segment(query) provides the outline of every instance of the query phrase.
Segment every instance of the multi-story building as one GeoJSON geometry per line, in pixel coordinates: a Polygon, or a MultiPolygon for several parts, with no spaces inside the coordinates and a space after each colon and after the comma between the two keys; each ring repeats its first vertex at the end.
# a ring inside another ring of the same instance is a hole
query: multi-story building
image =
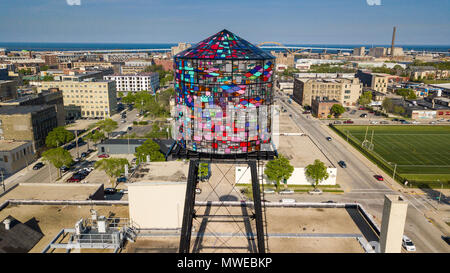
{"type": "Polygon", "coordinates": [[[365,47],[356,47],[358,48],[354,48],[353,51],[353,56],[365,56],[365,47]]]}
{"type": "Polygon", "coordinates": [[[50,131],[54,129],[58,124],[56,111],[54,105],[29,105],[25,106],[0,106],[0,139],[23,141],[32,141],[35,150],[37,150],[45,145],[45,139],[50,131]]]}
{"type": "Polygon", "coordinates": [[[371,48],[369,49],[369,53],[368,55],[376,58],[385,57],[387,54],[387,48],[381,47],[374,47],[376,48],[371,48]]]}
{"type": "Polygon", "coordinates": [[[143,59],[148,58],[148,53],[111,53],[109,54],[103,54],[103,57],[105,61],[110,62],[123,62],[127,61],[131,59],[136,59],[134,58],[143,59]]]}
{"type": "Polygon", "coordinates": [[[136,92],[145,90],[150,92],[155,93],[159,86],[159,77],[158,73],[140,73],[142,74],[128,75],[112,75],[104,76],[104,80],[111,80],[116,82],[116,86],[117,92],[123,92],[125,96],[129,92],[136,92]]]}
{"type": "Polygon", "coordinates": [[[329,115],[331,114],[331,109],[333,105],[337,104],[341,105],[340,104],[337,100],[334,99],[332,100],[316,98],[312,100],[311,108],[311,112],[313,116],[320,118],[325,118],[329,115]]]}
{"type": "Polygon", "coordinates": [[[167,59],[155,58],[153,60],[156,65],[161,65],[165,71],[171,71],[173,70],[173,66],[174,64],[172,60],[171,59],[167,59]]]}
{"type": "Polygon", "coordinates": [[[63,96],[61,91],[57,89],[51,89],[47,91],[42,91],[41,93],[35,94],[26,95],[19,97],[15,99],[2,102],[0,102],[0,106],[14,106],[37,105],[53,105],[57,114],[57,126],[64,126],[66,117],[63,100],[63,96]]]}
{"type": "Polygon", "coordinates": [[[5,81],[9,79],[8,73],[8,69],[6,68],[0,68],[0,82],[1,80],[5,80],[5,81]]]}
{"type": "Polygon", "coordinates": [[[295,59],[295,58],[294,54],[282,52],[279,52],[271,51],[271,54],[276,57],[276,64],[281,64],[285,65],[289,67],[294,67],[295,59]]]}
{"type": "Polygon", "coordinates": [[[5,174],[12,174],[22,169],[28,165],[32,162],[35,156],[33,145],[31,141],[24,141],[4,140],[0,140],[0,170],[5,174]]]}
{"type": "Polygon", "coordinates": [[[437,79],[448,78],[450,73],[449,74],[449,70],[439,70],[436,68],[432,66],[411,66],[407,68],[407,72],[410,78],[413,79],[417,79],[419,78],[424,79],[428,78],[437,79]]]}
{"type": "Polygon", "coordinates": [[[111,68],[113,68],[113,64],[106,62],[95,61],[91,61],[87,62],[83,61],[84,62],[73,62],[72,65],[73,68],[79,68],[94,67],[111,68]]]}
{"type": "Polygon", "coordinates": [[[46,65],[51,66],[57,65],[59,64],[59,60],[57,55],[53,54],[45,54],[47,55],[43,55],[42,57],[44,60],[46,65]]]}
{"type": "Polygon", "coordinates": [[[10,100],[13,99],[17,98],[17,86],[15,81],[6,81],[0,80],[0,101],[10,100]]]}
{"type": "Polygon", "coordinates": [[[352,77],[354,78],[298,78],[294,79],[293,98],[295,101],[304,106],[312,106],[312,99],[327,100],[335,100],[345,106],[353,106],[355,105],[362,91],[362,85],[358,78],[352,77]]]}
{"type": "Polygon", "coordinates": [[[174,56],[180,52],[181,52],[191,47],[191,44],[187,43],[178,43],[178,45],[173,47],[171,47],[171,52],[173,57],[174,56]]]}
{"type": "Polygon", "coordinates": [[[81,117],[96,118],[100,118],[109,117],[117,112],[117,94],[115,81],[99,80],[92,78],[81,81],[76,81],[64,80],[64,77],[62,81],[55,81],[43,82],[42,87],[37,90],[43,91],[53,88],[57,88],[62,91],[63,94],[64,106],[72,109],[76,106],[81,107],[81,117]]]}
{"type": "Polygon", "coordinates": [[[360,79],[360,80],[363,85],[363,87],[367,87],[379,92],[386,93],[389,80],[389,78],[393,76],[392,75],[380,73],[373,73],[369,71],[362,70],[358,70],[355,76],[360,79]]]}
{"type": "Polygon", "coordinates": [[[141,73],[145,70],[146,66],[121,66],[120,70],[120,74],[125,75],[132,75],[141,73]]]}

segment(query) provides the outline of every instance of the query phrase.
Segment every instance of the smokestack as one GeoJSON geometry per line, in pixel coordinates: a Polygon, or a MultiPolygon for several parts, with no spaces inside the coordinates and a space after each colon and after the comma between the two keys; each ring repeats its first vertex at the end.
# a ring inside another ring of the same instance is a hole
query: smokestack
{"type": "Polygon", "coordinates": [[[394,48],[395,40],[396,28],[394,25],[393,30],[392,40],[391,47],[391,57],[394,57],[394,48]]]}
{"type": "Polygon", "coordinates": [[[11,220],[9,219],[5,219],[3,222],[5,226],[5,230],[10,230],[10,226],[11,220]]]}

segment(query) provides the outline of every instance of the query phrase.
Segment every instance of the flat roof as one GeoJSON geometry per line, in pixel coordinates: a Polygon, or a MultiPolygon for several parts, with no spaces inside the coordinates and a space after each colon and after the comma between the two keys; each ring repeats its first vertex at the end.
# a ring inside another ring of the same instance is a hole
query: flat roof
{"type": "Polygon", "coordinates": [[[0,140],[0,151],[10,151],[15,149],[19,147],[28,143],[29,142],[23,141],[5,140],[0,140]]]}
{"type": "Polygon", "coordinates": [[[165,162],[149,162],[143,163],[138,167],[130,178],[130,182],[187,182],[189,163],[188,161],[167,161],[165,162]]]}
{"type": "Polygon", "coordinates": [[[5,114],[9,115],[18,114],[27,114],[54,107],[53,105],[14,105],[8,106],[10,105],[3,106],[5,105],[0,105],[0,114],[5,114]]]}

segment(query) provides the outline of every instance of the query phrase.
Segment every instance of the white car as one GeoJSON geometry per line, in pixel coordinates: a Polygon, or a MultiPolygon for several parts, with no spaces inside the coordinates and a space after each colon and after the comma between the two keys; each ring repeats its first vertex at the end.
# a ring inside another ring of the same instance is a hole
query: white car
{"type": "Polygon", "coordinates": [[[420,122],[416,121],[412,121],[412,124],[420,124],[420,122]]]}
{"type": "Polygon", "coordinates": [[[376,121],[371,121],[370,124],[378,124],[378,122],[376,121]]]}
{"type": "Polygon", "coordinates": [[[408,251],[416,251],[416,248],[414,244],[411,240],[410,238],[405,235],[403,235],[402,242],[402,246],[408,251]]]}

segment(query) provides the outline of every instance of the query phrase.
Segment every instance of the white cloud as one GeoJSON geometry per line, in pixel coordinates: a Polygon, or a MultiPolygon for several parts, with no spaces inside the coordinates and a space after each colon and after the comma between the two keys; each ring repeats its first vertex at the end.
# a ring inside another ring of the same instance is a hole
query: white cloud
{"type": "Polygon", "coordinates": [[[71,6],[77,5],[80,6],[81,4],[81,0],[66,0],[66,3],[71,6]]]}
{"type": "Polygon", "coordinates": [[[377,5],[377,6],[381,5],[381,0],[366,0],[367,4],[371,6],[377,5]]]}

